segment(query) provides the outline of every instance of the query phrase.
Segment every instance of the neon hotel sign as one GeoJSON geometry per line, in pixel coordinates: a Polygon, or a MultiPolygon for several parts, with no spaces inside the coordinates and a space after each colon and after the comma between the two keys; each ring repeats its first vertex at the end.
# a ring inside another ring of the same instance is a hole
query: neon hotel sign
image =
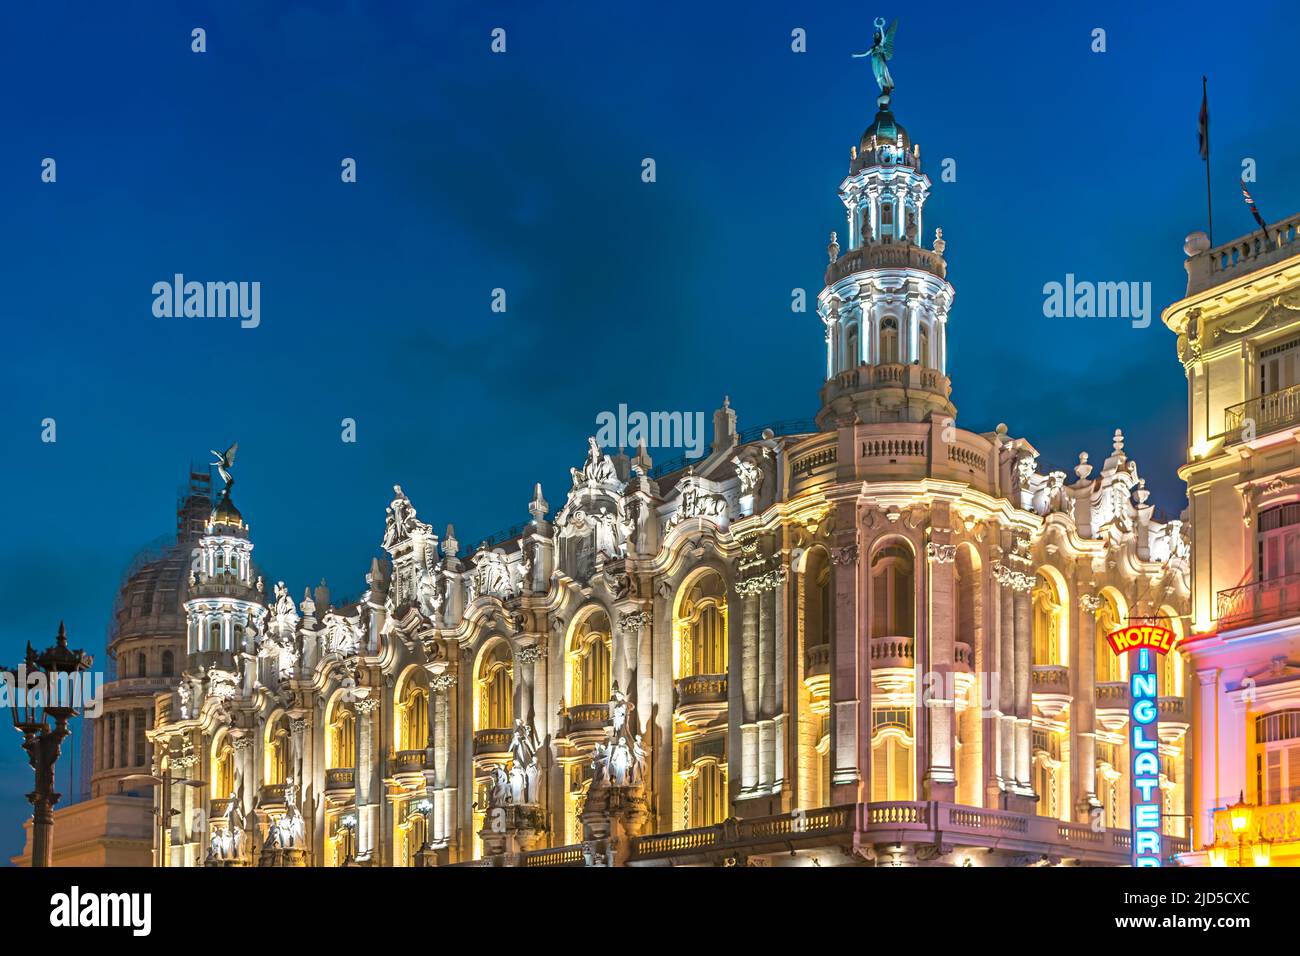
{"type": "Polygon", "coordinates": [[[1132,864],[1139,867],[1159,867],[1163,863],[1158,719],[1158,657],[1173,649],[1178,636],[1162,626],[1134,625],[1108,634],[1108,642],[1116,655],[1127,654],[1129,659],[1130,713],[1132,864]]]}

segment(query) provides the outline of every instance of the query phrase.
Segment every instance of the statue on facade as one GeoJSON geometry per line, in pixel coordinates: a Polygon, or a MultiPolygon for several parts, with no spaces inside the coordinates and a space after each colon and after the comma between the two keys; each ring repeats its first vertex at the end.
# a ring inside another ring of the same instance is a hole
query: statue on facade
{"type": "Polygon", "coordinates": [[[882,95],[882,106],[886,105],[894,87],[894,83],[887,64],[894,54],[894,40],[897,24],[897,19],[886,29],[884,19],[879,17],[874,20],[873,44],[866,52],[851,54],[855,58],[870,58],[873,73],[882,95]]]}
{"type": "Polygon", "coordinates": [[[226,808],[222,816],[225,823],[223,841],[223,859],[237,859],[242,857],[245,822],[237,789],[232,791],[226,808]]]}
{"type": "Polygon", "coordinates": [[[574,488],[577,488],[585,482],[602,483],[618,481],[618,477],[612,461],[603,453],[594,437],[588,437],[589,449],[588,456],[582,469],[570,468],[574,488]]]}
{"type": "Polygon", "coordinates": [[[513,802],[521,804],[534,802],[538,796],[537,787],[539,773],[537,755],[540,746],[533,728],[517,717],[509,750],[512,760],[509,775],[510,788],[513,802]]]}
{"type": "Polygon", "coordinates": [[[275,599],[274,608],[275,623],[282,626],[291,623],[296,614],[296,607],[283,581],[275,583],[274,590],[275,599]]]}
{"type": "Polygon", "coordinates": [[[503,808],[512,802],[511,785],[505,770],[500,765],[494,764],[489,770],[488,809],[498,809],[503,808]]]}
{"type": "Polygon", "coordinates": [[[289,778],[286,782],[284,794],[286,813],[276,820],[274,826],[274,845],[279,848],[292,848],[300,846],[304,837],[304,827],[303,818],[297,804],[297,793],[293,778],[289,778]]]}
{"type": "Polygon", "coordinates": [[[382,544],[384,548],[391,551],[396,544],[407,539],[413,532],[431,533],[431,527],[417,519],[414,507],[399,485],[393,485],[395,497],[386,511],[386,526],[382,544]]]}

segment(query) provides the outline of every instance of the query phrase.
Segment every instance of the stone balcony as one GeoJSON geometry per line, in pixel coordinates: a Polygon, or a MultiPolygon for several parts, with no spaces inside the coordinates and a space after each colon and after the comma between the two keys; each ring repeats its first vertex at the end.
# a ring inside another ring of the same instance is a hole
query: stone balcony
{"type": "Polygon", "coordinates": [[[1268,226],[1269,240],[1259,231],[1189,257],[1184,264],[1188,274],[1187,296],[1189,296],[1282,261],[1300,255],[1300,215],[1294,215],[1268,226]]]}
{"type": "Polygon", "coordinates": [[[1096,716],[1098,721],[1106,731],[1113,733],[1119,732],[1127,725],[1131,703],[1130,689],[1127,681],[1098,682],[1095,687],[1096,701],[1096,716]]]}
{"type": "Polygon", "coordinates": [[[828,643],[809,646],[806,650],[804,655],[805,669],[805,679],[807,679],[829,675],[830,669],[831,645],[828,643]]]}
{"type": "Polygon", "coordinates": [[[1033,705],[1038,712],[1048,719],[1055,719],[1072,703],[1069,668],[1063,665],[1033,665],[1030,674],[1033,705]]]}
{"type": "Polygon", "coordinates": [[[1189,709],[1183,697],[1163,696],[1158,699],[1159,728],[1158,733],[1161,741],[1167,744],[1175,743],[1184,737],[1190,727],[1189,709]]]}
{"type": "Polygon", "coordinates": [[[422,783],[425,770],[429,769],[428,752],[424,749],[399,750],[392,754],[389,761],[390,775],[399,779],[404,777],[417,778],[422,783]]]}
{"type": "Polygon", "coordinates": [[[941,279],[946,279],[946,262],[941,255],[909,242],[894,243],[872,243],[846,252],[827,266],[825,274],[825,284],[830,287],[845,277],[870,269],[885,268],[909,268],[927,272],[941,279]]]}
{"type": "Polygon", "coordinates": [[[951,393],[950,379],[937,370],[911,364],[865,364],[838,373],[824,384],[822,391],[823,405],[829,405],[839,396],[857,394],[866,390],[891,388],[915,392],[928,392],[946,399],[951,393]]]}
{"type": "MultiPolygon", "coordinates": [[[[850,862],[855,859],[874,859],[878,865],[1020,865],[1074,861],[1086,865],[1126,865],[1130,860],[1131,838],[1128,830],[1093,830],[1089,825],[1058,821],[1051,818],[930,801],[895,801],[827,807],[752,819],[734,819],[713,826],[643,836],[632,839],[631,865],[725,864],[767,854],[773,865],[808,865],[814,853],[819,864],[850,862]],[[936,851],[936,843],[946,848],[946,852],[936,851]]],[[[1166,836],[1168,854],[1186,851],[1187,840],[1166,836]]]]}
{"type": "Polygon", "coordinates": [[[488,728],[473,731],[473,752],[475,761],[481,768],[489,765],[505,763],[510,757],[509,747],[513,737],[513,730],[509,728],[488,728]]]}
{"type": "Polygon", "coordinates": [[[610,706],[606,701],[601,703],[576,704],[561,710],[560,717],[558,742],[565,743],[576,750],[584,752],[594,749],[594,745],[605,740],[608,736],[608,729],[611,725],[610,706]]]}
{"type": "Polygon", "coordinates": [[[871,637],[870,646],[871,669],[875,671],[895,668],[911,670],[915,664],[915,639],[909,636],[871,637]]]}
{"type": "Polygon", "coordinates": [[[259,793],[258,808],[269,810],[284,810],[285,803],[286,784],[268,784],[261,787],[259,793]]]}
{"type": "Polygon", "coordinates": [[[705,674],[680,678],[674,682],[675,696],[674,714],[689,726],[703,726],[711,723],[727,713],[729,686],[728,674],[705,674]]]}

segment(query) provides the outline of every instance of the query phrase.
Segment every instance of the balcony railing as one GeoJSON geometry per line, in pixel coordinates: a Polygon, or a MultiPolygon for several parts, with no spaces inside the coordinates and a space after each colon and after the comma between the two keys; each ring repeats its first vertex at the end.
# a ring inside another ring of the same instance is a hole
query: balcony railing
{"type": "Polygon", "coordinates": [[[1218,592],[1217,609],[1220,629],[1241,627],[1253,624],[1286,619],[1300,614],[1300,572],[1247,584],[1218,592]]]}
{"type": "Polygon", "coordinates": [[[809,646],[805,652],[805,677],[811,677],[829,674],[830,658],[830,643],[809,646]]]}
{"type": "Polygon", "coordinates": [[[1031,674],[1032,693],[1045,694],[1068,694],[1070,689],[1069,668],[1063,665],[1032,665],[1031,674]]]}
{"type": "Polygon", "coordinates": [[[867,269],[885,267],[917,269],[928,272],[940,278],[946,278],[946,261],[939,254],[910,243],[873,243],[846,252],[835,261],[829,264],[825,274],[825,284],[831,285],[847,276],[867,269]]]}
{"type": "Polygon", "coordinates": [[[503,757],[509,754],[509,749],[513,736],[513,730],[506,728],[488,728],[474,731],[473,738],[474,757],[503,757]]]}
{"type": "Polygon", "coordinates": [[[1248,421],[1252,423],[1253,435],[1259,436],[1300,423],[1300,384],[1252,398],[1245,402],[1230,407],[1225,410],[1225,443],[1230,445],[1244,440],[1243,432],[1248,421]]]}
{"type": "Polygon", "coordinates": [[[562,736],[589,734],[593,733],[603,737],[606,727],[611,723],[610,706],[607,702],[598,703],[576,704],[565,709],[561,715],[562,736]]]}
{"type": "Polygon", "coordinates": [[[425,768],[427,754],[425,749],[399,750],[391,758],[391,768],[393,774],[414,773],[422,772],[425,768]]]}
{"type": "Polygon", "coordinates": [[[354,768],[330,768],[325,771],[325,791],[346,790],[353,789],[355,784],[355,773],[354,768]]]}
{"type": "Polygon", "coordinates": [[[726,704],[728,696],[728,675],[723,674],[715,675],[696,675],[680,679],[675,682],[679,706],[697,704],[726,704]]]}
{"type": "Polygon", "coordinates": [[[914,664],[915,642],[914,638],[906,636],[871,637],[870,647],[871,665],[873,669],[894,668],[912,668],[914,664]]]}

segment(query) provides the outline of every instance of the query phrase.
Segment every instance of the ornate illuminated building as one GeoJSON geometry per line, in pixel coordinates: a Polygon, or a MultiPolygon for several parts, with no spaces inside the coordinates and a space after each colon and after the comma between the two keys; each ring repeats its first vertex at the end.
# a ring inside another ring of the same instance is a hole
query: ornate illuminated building
{"type": "MultiPolygon", "coordinates": [[[[739,431],[729,402],[715,413],[712,449],[699,460],[654,466],[648,455],[606,454],[593,439],[555,512],[536,486],[527,524],[464,552],[450,527],[439,537],[398,487],[360,600],[335,605],[323,585],[296,602],[282,584],[265,589],[250,569],[251,536],[226,487],[193,551],[179,680],[157,699],[153,730],[161,859],[167,865],[446,865],[891,864],[976,865],[1128,862],[1128,684],[1104,634],[1128,619],[1162,620],[1181,633],[1188,603],[1188,551],[1181,522],[1159,520],[1119,432],[1099,468],[1082,455],[1072,472],[1040,468],[1034,446],[1006,429],[965,430],[951,401],[946,331],[953,303],[942,237],[922,247],[923,211],[930,187],[917,146],[892,114],[887,89],[839,188],[848,215],[843,249],[835,237],[817,310],[826,344],[825,378],[817,421],[739,431]]],[[[1176,652],[1161,674],[1161,788],[1171,846],[1184,849],[1186,678],[1176,652]]]]}
{"type": "Polygon", "coordinates": [[[1193,535],[1192,635],[1185,645],[1194,673],[1195,776],[1192,791],[1194,853],[1185,860],[1223,865],[1300,865],[1300,448],[1300,268],[1299,216],[1213,249],[1203,232],[1186,239],[1187,296],[1164,311],[1163,320],[1178,336],[1178,354],[1188,376],[1190,448],[1181,473],[1187,484],[1193,535]]]}

